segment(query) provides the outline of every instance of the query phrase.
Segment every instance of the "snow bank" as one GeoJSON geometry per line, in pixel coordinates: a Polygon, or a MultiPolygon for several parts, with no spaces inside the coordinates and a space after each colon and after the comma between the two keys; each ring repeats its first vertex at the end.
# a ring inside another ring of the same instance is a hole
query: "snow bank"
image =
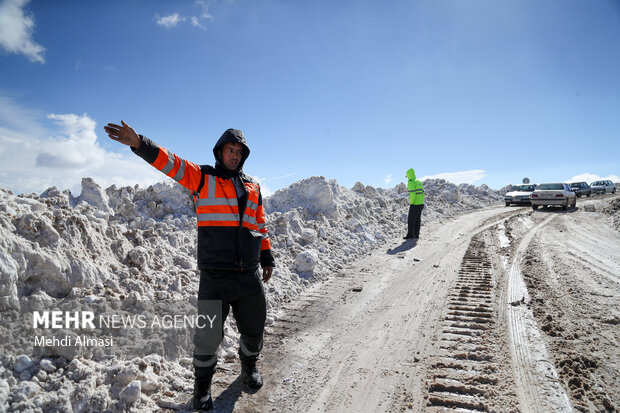
{"type": "MultiPolygon", "coordinates": [[[[7,324],[22,311],[43,306],[51,308],[69,300],[82,303],[93,303],[99,300],[117,300],[126,309],[145,301],[170,301],[196,303],[199,275],[196,266],[196,221],[189,192],[170,181],[145,188],[113,186],[104,190],[90,178],[83,178],[80,197],[53,187],[40,194],[18,195],[0,188],[0,314],[3,319],[0,334],[7,334],[7,324]]],[[[323,177],[311,177],[278,191],[264,200],[276,263],[273,279],[266,285],[269,320],[277,320],[278,309],[313,281],[327,277],[406,232],[408,201],[406,185],[400,184],[391,189],[374,188],[357,182],[351,190],[323,177]]],[[[122,411],[132,407],[147,408],[168,406],[172,402],[166,399],[166,389],[189,393],[192,383],[191,348],[183,355],[186,336],[179,343],[167,342],[165,351],[118,359],[96,354],[85,356],[71,354],[49,357],[20,354],[20,340],[13,339],[3,347],[0,369],[0,409],[45,410],[55,407],[60,410],[122,411]]],[[[502,202],[502,194],[485,186],[455,185],[442,180],[426,180],[426,202],[422,223],[502,202]]],[[[238,335],[231,316],[226,324],[220,357],[236,357],[238,335]]]]}

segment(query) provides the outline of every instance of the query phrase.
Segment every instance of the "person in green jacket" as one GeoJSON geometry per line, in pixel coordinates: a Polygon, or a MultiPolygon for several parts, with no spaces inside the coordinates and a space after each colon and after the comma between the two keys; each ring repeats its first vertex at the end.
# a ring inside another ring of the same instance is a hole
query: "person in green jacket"
{"type": "Polygon", "coordinates": [[[406,173],[408,180],[408,189],[410,204],[408,215],[408,231],[404,239],[419,239],[419,235],[421,224],[421,214],[424,207],[424,201],[425,195],[422,183],[416,177],[414,169],[410,168],[406,173]]]}

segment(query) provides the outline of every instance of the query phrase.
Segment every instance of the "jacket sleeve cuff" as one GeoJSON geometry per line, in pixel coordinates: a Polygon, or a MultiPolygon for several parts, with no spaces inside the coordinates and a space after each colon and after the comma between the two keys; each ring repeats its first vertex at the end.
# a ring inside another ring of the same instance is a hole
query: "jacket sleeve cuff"
{"type": "Polygon", "coordinates": [[[260,254],[260,258],[261,266],[262,268],[269,267],[275,267],[275,262],[274,258],[270,249],[266,250],[262,250],[260,254]]]}
{"type": "Polygon", "coordinates": [[[140,139],[140,144],[138,148],[131,147],[131,150],[137,155],[141,157],[150,164],[154,162],[159,154],[159,146],[151,140],[142,135],[139,135],[140,139]]]}

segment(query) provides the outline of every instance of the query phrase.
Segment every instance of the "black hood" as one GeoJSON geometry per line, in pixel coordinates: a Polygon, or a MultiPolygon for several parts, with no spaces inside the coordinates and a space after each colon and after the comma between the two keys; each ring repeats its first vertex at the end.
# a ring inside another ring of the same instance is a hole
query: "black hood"
{"type": "Polygon", "coordinates": [[[216,160],[215,168],[220,171],[224,172],[228,175],[233,175],[242,174],[242,169],[245,161],[248,157],[250,153],[250,150],[248,146],[241,130],[233,129],[227,129],[217,142],[213,149],[214,156],[216,160]],[[236,171],[228,170],[224,165],[221,158],[221,150],[226,143],[240,143],[243,148],[242,158],[236,171]]]}

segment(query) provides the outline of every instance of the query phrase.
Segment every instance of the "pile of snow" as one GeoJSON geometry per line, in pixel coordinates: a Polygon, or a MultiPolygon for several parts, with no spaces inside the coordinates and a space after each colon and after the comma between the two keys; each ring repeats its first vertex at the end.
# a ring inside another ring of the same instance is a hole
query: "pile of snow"
{"type": "Polygon", "coordinates": [[[620,201],[619,197],[614,199],[604,201],[597,204],[586,204],[583,208],[585,212],[598,212],[603,214],[608,217],[608,220],[612,227],[620,231],[620,201]]]}
{"type": "MultiPolygon", "coordinates": [[[[80,197],[53,187],[40,194],[18,195],[0,188],[0,315],[5,320],[14,320],[35,308],[63,308],[64,303],[95,303],[99,300],[116,300],[127,308],[142,302],[170,301],[196,303],[199,275],[196,269],[196,221],[190,192],[170,181],[145,188],[113,186],[104,190],[90,178],[83,178],[80,197]]],[[[391,189],[375,188],[358,183],[350,190],[322,177],[311,177],[278,191],[264,200],[276,264],[273,278],[266,286],[268,301],[268,323],[276,321],[279,307],[315,280],[326,278],[377,248],[405,234],[408,203],[407,187],[402,183],[391,189]]],[[[167,344],[165,351],[120,358],[99,354],[55,354],[53,358],[21,352],[33,338],[13,339],[2,345],[0,372],[0,409],[45,411],[54,407],[61,410],[123,411],[130,406],[145,408],[173,406],[170,392],[189,393],[192,385],[191,338],[184,337],[167,344]]],[[[503,202],[501,193],[485,186],[455,185],[442,180],[426,180],[424,184],[426,192],[426,207],[423,211],[422,223],[503,202]]],[[[220,357],[236,357],[238,334],[230,316],[220,351],[220,357]]],[[[2,322],[0,334],[8,334],[8,322],[2,322]]]]}

